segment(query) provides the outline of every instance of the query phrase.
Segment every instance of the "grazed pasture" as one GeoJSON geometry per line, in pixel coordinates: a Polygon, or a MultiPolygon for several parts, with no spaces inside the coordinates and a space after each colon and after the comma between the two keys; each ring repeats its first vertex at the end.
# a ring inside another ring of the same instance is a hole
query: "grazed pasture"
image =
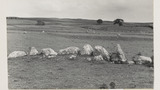
{"type": "MultiPolygon", "coordinates": [[[[122,48],[125,53],[128,60],[131,60],[132,56],[140,52],[146,56],[153,56],[153,30],[147,26],[151,23],[125,23],[124,26],[118,27],[120,26],[115,25],[110,21],[106,21],[101,25],[97,25],[95,20],[73,19],[67,19],[45,18],[41,18],[45,23],[47,25],[41,26],[36,26],[36,22],[39,18],[23,18],[19,19],[7,19],[7,34],[8,50],[8,54],[13,51],[20,50],[28,51],[28,47],[35,46],[38,50],[49,47],[57,51],[60,49],[65,48],[69,46],[76,46],[82,48],[84,44],[88,43],[93,46],[97,45],[101,45],[105,47],[109,53],[114,52],[116,44],[120,44],[122,48]],[[117,33],[122,35],[117,39],[117,33]],[[26,35],[23,31],[27,31],[26,35]],[[46,33],[42,33],[43,30],[46,33]]],[[[67,55],[63,56],[58,56],[52,59],[43,59],[38,56],[27,56],[8,60],[9,88],[15,89],[26,88],[37,88],[41,89],[62,88],[79,88],[84,89],[95,88],[93,89],[99,88],[101,84],[106,83],[108,86],[110,82],[116,82],[116,88],[153,88],[153,70],[148,67],[140,65],[129,65],[113,64],[106,62],[89,62],[85,60],[85,57],[79,56],[76,60],[72,61],[67,59],[67,55]]]]}

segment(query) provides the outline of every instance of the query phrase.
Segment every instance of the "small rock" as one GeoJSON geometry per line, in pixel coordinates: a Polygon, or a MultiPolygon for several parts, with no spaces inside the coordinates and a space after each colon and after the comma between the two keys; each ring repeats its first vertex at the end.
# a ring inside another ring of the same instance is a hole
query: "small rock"
{"type": "Polygon", "coordinates": [[[92,58],[88,57],[85,59],[88,61],[92,61],[92,58]]]}
{"type": "Polygon", "coordinates": [[[47,58],[53,58],[57,56],[54,55],[51,55],[47,56],[47,58]]]}
{"type": "Polygon", "coordinates": [[[133,61],[127,61],[127,64],[135,64],[135,62],[133,61]]]}
{"type": "Polygon", "coordinates": [[[70,60],[75,60],[77,56],[76,55],[72,55],[70,56],[69,57],[70,60]]]}
{"type": "Polygon", "coordinates": [[[103,55],[97,55],[99,56],[94,56],[94,60],[97,61],[103,61],[104,60],[102,56],[103,55]]]}
{"type": "Polygon", "coordinates": [[[27,32],[28,31],[24,31],[23,34],[26,34],[27,32]]]}
{"type": "Polygon", "coordinates": [[[45,31],[42,31],[43,34],[45,31]]]}

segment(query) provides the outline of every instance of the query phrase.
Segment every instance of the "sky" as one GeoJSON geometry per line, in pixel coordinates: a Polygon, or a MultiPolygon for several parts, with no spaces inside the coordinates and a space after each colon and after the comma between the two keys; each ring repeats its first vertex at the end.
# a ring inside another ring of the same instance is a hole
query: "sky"
{"type": "Polygon", "coordinates": [[[63,18],[73,18],[92,19],[96,20],[99,19],[112,21],[117,18],[121,18],[125,20],[123,21],[130,22],[153,22],[153,0],[8,0],[7,3],[7,16],[27,17],[44,17],[63,18]]]}

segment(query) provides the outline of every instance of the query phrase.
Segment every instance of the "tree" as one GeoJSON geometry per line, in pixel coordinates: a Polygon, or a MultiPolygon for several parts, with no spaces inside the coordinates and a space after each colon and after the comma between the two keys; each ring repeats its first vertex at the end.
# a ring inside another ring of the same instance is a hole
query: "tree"
{"type": "Polygon", "coordinates": [[[35,25],[45,25],[45,22],[40,20],[37,20],[37,24],[35,25]]]}
{"type": "Polygon", "coordinates": [[[122,19],[115,19],[113,22],[114,25],[117,24],[120,26],[123,26],[124,20],[122,19]]]}
{"type": "Polygon", "coordinates": [[[103,22],[103,20],[102,19],[98,19],[97,22],[98,24],[102,24],[103,22]]]}

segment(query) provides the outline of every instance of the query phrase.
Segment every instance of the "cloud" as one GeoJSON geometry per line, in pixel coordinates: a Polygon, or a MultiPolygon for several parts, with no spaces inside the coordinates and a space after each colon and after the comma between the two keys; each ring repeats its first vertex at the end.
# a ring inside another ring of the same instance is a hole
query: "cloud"
{"type": "Polygon", "coordinates": [[[101,18],[107,20],[112,20],[119,17],[119,18],[123,18],[127,21],[152,21],[153,19],[153,1],[151,0],[8,0],[8,6],[7,15],[10,16],[15,16],[34,17],[51,17],[70,18],[81,18],[96,19],[101,18]]]}

